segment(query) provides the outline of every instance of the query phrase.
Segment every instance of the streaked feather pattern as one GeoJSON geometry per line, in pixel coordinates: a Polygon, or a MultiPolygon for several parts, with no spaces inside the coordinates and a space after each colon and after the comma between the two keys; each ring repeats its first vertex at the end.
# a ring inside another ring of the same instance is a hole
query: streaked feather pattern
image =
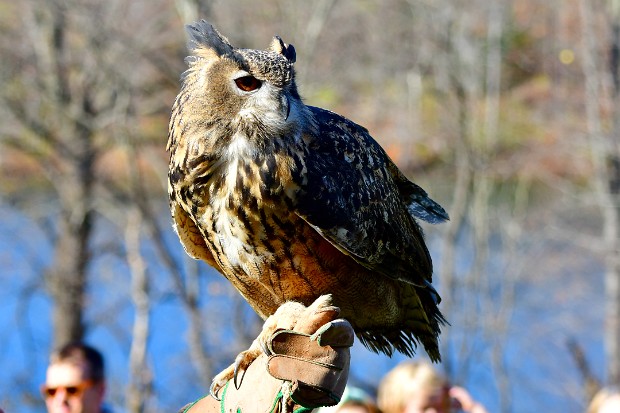
{"type": "Polygon", "coordinates": [[[404,176],[366,129],[337,114],[303,104],[297,90],[293,66],[296,56],[294,48],[276,37],[267,50],[236,49],[206,21],[189,26],[191,56],[186,59],[190,68],[183,74],[181,90],[173,106],[169,128],[169,191],[171,211],[176,231],[188,254],[213,266],[233,284],[264,319],[287,300],[295,300],[308,305],[321,295],[329,293],[356,330],[358,337],[370,350],[391,354],[396,350],[411,356],[420,341],[432,359],[439,360],[438,337],[444,320],[438,308],[439,296],[432,286],[432,261],[416,218],[437,224],[448,219],[446,212],[419,187],[404,176]]]}

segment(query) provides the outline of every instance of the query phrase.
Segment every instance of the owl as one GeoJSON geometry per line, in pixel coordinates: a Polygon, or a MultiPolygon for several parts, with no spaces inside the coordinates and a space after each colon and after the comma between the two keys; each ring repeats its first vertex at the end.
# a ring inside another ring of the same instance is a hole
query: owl
{"type": "MultiPolygon", "coordinates": [[[[440,297],[432,285],[432,261],[417,219],[436,224],[448,220],[448,214],[419,186],[407,179],[365,128],[333,112],[304,104],[297,89],[294,68],[296,49],[276,36],[266,50],[236,48],[210,24],[203,20],[188,27],[190,56],[185,59],[189,67],[182,75],[182,87],[172,107],[167,148],[170,154],[169,173],[169,199],[174,228],[189,256],[205,261],[226,277],[264,320],[288,300],[308,305],[327,293],[353,327],[359,340],[370,350],[391,355],[395,351],[411,356],[420,342],[432,360],[439,361],[438,338],[444,319],[438,307],[440,297]]],[[[235,367],[248,365],[238,357],[235,367]]],[[[248,352],[241,359],[251,358],[248,352]]]]}

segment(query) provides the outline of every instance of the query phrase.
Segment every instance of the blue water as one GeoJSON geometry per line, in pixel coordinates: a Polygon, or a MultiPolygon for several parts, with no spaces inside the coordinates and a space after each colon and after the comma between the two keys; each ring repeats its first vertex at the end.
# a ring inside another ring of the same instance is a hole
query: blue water
{"type": "MultiPolygon", "coordinates": [[[[502,397],[508,400],[511,412],[554,411],[561,412],[582,412],[583,408],[580,377],[566,347],[566,339],[575,339],[583,346],[596,374],[603,378],[604,362],[602,342],[603,322],[603,300],[602,269],[593,258],[582,252],[581,258],[569,244],[555,244],[544,254],[534,251],[531,262],[519,263],[524,266],[523,274],[515,284],[515,306],[510,309],[509,323],[504,334],[494,335],[477,328],[465,329],[459,322],[464,308],[472,309],[481,316],[499,311],[493,300],[503,290],[502,265],[497,264],[497,273],[484,293],[464,291],[455,302],[456,314],[446,314],[451,322],[445,357],[452,361],[450,375],[459,384],[464,386],[492,412],[500,411],[500,390],[496,384],[500,373],[493,365],[493,350],[497,351],[510,385],[502,397]],[[460,353],[462,344],[471,349],[464,356],[460,353]]],[[[51,338],[50,300],[45,291],[41,275],[50,258],[51,247],[40,228],[16,210],[0,205],[0,368],[0,405],[8,412],[45,412],[44,406],[38,395],[38,387],[43,382],[51,338]]],[[[154,395],[149,404],[149,412],[172,411],[207,392],[201,385],[188,353],[187,342],[189,322],[180,300],[175,295],[171,279],[161,268],[156,252],[146,244],[143,251],[149,260],[149,271],[153,278],[151,295],[153,300],[148,362],[154,377],[154,395]]],[[[87,316],[89,324],[87,339],[105,353],[109,380],[108,401],[115,412],[122,412],[124,390],[129,380],[127,366],[134,312],[129,297],[131,283],[123,260],[111,255],[102,255],[93,264],[87,316]]],[[[222,349],[230,351],[220,361],[219,369],[232,361],[232,354],[240,349],[230,343],[238,334],[232,329],[231,304],[234,293],[224,279],[202,263],[201,288],[212,293],[202,299],[203,317],[208,333],[207,348],[220,354],[222,349]]],[[[357,342],[353,350],[351,382],[373,391],[384,374],[405,357],[397,355],[391,358],[370,353],[357,342]]],[[[246,305],[242,305],[244,329],[249,336],[257,332],[257,319],[246,305]]],[[[188,261],[170,228],[166,239],[175,245],[177,257],[182,262],[188,261]]],[[[463,248],[459,257],[459,267],[466,268],[471,264],[467,248],[463,248]]],[[[429,231],[431,254],[440,262],[439,242],[433,242],[433,233],[429,231]]],[[[102,245],[115,233],[103,231],[96,242],[102,245]]]]}

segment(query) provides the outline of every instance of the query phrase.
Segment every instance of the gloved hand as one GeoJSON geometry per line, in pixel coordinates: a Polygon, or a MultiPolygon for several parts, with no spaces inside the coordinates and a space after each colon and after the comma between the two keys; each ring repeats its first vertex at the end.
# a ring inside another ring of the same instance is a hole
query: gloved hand
{"type": "MultiPolygon", "coordinates": [[[[299,313],[299,308],[279,316],[284,319],[288,316],[296,318],[293,328],[276,329],[266,344],[265,353],[254,360],[244,373],[238,389],[230,380],[221,393],[221,402],[208,396],[180,411],[187,413],[220,412],[278,412],[309,411],[314,407],[334,405],[339,402],[345,387],[348,377],[350,359],[350,348],[354,340],[354,332],[348,321],[338,318],[340,309],[330,305],[331,301],[323,296],[299,313]]],[[[286,325],[291,326],[290,320],[286,325]]]]}

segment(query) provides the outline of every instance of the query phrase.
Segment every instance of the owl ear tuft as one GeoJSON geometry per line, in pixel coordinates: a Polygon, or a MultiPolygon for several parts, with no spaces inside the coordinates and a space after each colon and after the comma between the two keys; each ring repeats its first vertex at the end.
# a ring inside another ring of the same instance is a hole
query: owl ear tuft
{"type": "Polygon", "coordinates": [[[288,59],[291,63],[295,63],[296,59],[296,52],[294,46],[289,44],[287,45],[280,37],[276,35],[273,39],[270,45],[269,49],[272,51],[282,55],[288,59]]]}
{"type": "Polygon", "coordinates": [[[225,36],[221,35],[213,26],[205,20],[202,20],[186,26],[186,31],[189,37],[188,48],[191,51],[201,48],[208,48],[212,50],[220,56],[231,54],[233,51],[233,47],[225,36]]]}

